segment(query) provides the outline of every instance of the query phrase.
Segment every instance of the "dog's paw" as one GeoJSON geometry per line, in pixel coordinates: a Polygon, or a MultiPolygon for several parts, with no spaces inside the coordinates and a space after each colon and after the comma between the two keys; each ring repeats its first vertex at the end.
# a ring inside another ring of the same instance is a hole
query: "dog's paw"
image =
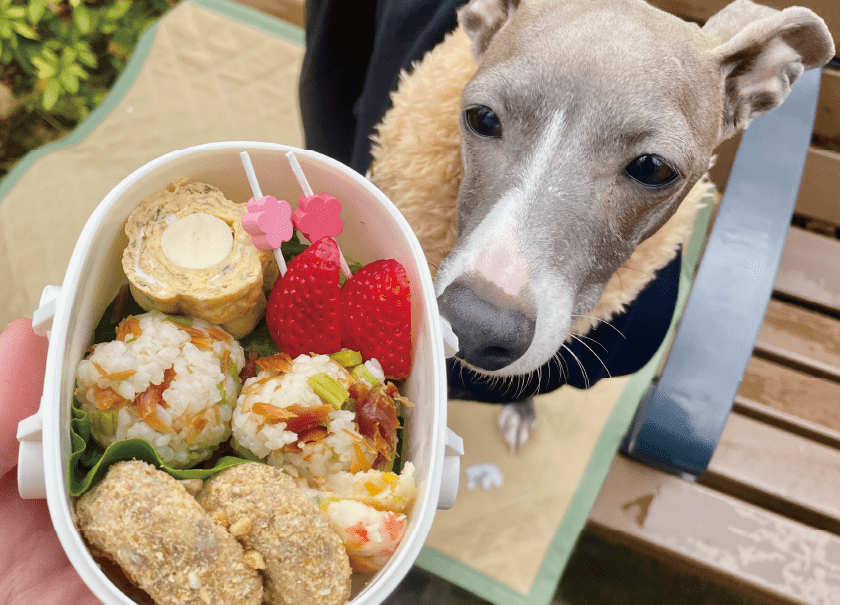
{"type": "Polygon", "coordinates": [[[497,419],[497,428],[500,436],[513,452],[519,452],[535,433],[537,426],[535,406],[532,397],[521,402],[505,404],[497,419]]]}

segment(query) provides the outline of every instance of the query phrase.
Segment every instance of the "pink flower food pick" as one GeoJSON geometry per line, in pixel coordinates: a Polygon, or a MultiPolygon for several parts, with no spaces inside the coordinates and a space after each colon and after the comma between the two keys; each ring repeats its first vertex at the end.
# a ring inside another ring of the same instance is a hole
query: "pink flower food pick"
{"type": "Polygon", "coordinates": [[[292,224],[312,242],[316,241],[324,237],[336,237],[342,232],[343,224],[341,217],[341,204],[338,199],[328,194],[310,195],[302,194],[299,200],[298,207],[291,215],[292,224]]]}
{"type": "Polygon", "coordinates": [[[264,196],[258,199],[252,198],[247,203],[248,212],[242,216],[242,225],[246,232],[250,234],[255,247],[264,250],[272,250],[279,249],[282,243],[291,239],[293,234],[293,223],[291,217],[291,207],[287,202],[271,196],[264,196]]]}

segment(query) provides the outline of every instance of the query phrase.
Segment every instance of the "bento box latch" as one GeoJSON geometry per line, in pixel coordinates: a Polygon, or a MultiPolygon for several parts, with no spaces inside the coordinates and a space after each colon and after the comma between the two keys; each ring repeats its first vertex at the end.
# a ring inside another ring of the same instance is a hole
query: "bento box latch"
{"type": "Polygon", "coordinates": [[[443,461],[442,477],[437,509],[449,509],[454,505],[458,491],[460,476],[460,458],[464,453],[464,446],[462,438],[448,427],[446,435],[446,454],[443,461]]]}
{"type": "Polygon", "coordinates": [[[18,425],[17,436],[19,443],[18,470],[18,490],[22,499],[42,499],[46,497],[46,486],[43,457],[42,436],[42,420],[39,412],[21,421],[18,425]]]}
{"type": "Polygon", "coordinates": [[[440,315],[440,320],[443,338],[445,357],[448,358],[452,357],[458,352],[459,346],[459,341],[457,336],[454,332],[448,320],[441,316],[440,315]]]}
{"type": "Polygon", "coordinates": [[[42,291],[38,309],[33,313],[32,324],[32,329],[37,335],[49,337],[53,322],[57,306],[57,302],[61,292],[60,286],[50,285],[46,285],[42,291]]]}

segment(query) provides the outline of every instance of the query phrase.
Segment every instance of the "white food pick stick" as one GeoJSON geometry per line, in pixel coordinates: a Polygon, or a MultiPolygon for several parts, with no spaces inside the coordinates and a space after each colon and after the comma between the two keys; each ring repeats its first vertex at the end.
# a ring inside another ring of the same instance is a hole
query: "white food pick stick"
{"type": "MultiPolygon", "coordinates": [[[[315,195],[305,176],[301,167],[293,151],[288,151],[286,156],[304,194],[308,198],[315,195]]],[[[340,260],[340,267],[342,272],[346,278],[350,278],[352,275],[346,260],[340,249],[339,248],[340,260]]]]}
{"type": "MultiPolygon", "coordinates": [[[[250,157],[247,151],[242,151],[240,155],[255,201],[261,200],[263,197],[250,157]]],[[[272,251],[276,260],[279,270],[281,276],[285,275],[287,267],[280,248],[274,248],[272,251]]]]}

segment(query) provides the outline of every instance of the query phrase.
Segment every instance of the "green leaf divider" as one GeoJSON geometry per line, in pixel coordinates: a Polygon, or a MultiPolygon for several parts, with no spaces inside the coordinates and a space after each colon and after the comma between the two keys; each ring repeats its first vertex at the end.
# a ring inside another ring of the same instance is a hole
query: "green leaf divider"
{"type": "Polygon", "coordinates": [[[141,438],[126,439],[113,443],[103,450],[91,439],[88,415],[76,406],[75,400],[72,409],[71,429],[72,451],[69,461],[68,491],[72,497],[79,496],[98,483],[105,475],[109,467],[116,462],[132,460],[141,460],[154,465],[177,479],[206,479],[219,472],[250,461],[236,456],[223,456],[210,468],[175,469],[163,462],[150,443],[141,438]]]}

